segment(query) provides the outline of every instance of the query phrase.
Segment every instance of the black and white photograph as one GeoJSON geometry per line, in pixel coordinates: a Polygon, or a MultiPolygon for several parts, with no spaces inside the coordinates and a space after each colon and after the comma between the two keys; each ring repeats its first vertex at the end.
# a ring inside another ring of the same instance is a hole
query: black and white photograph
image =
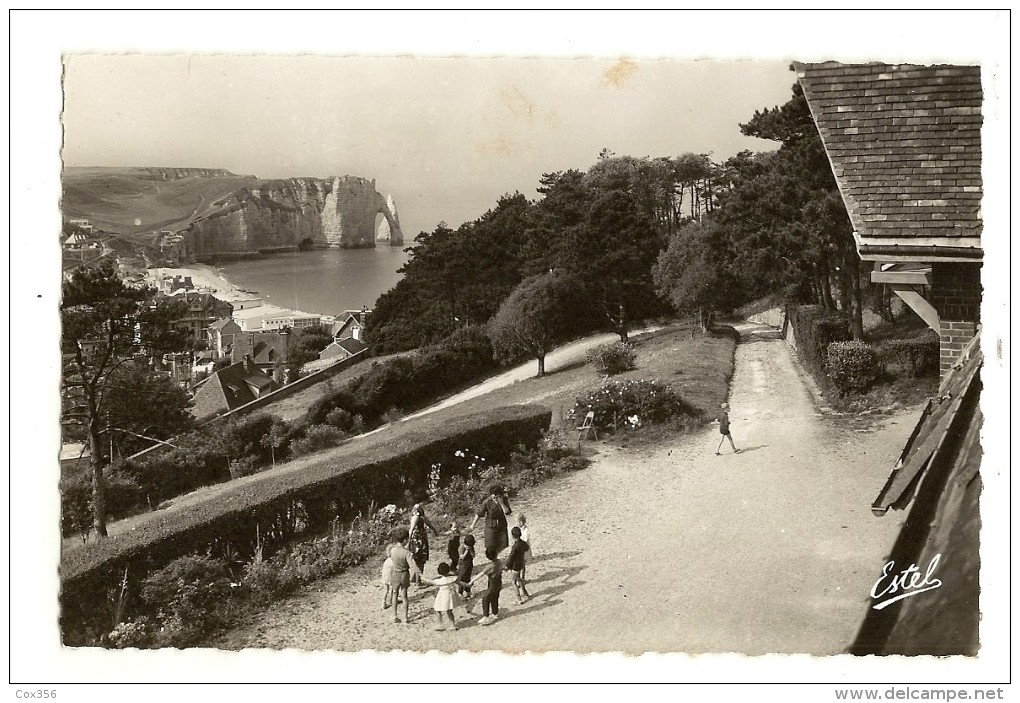
{"type": "Polygon", "coordinates": [[[792,700],[947,698],[1001,700],[1010,676],[1009,278],[1009,12],[190,11],[12,14],[10,330],[12,683],[365,683],[658,682],[713,685],[815,684],[787,691],[792,700]],[[19,126],[41,134],[19,143],[19,126]]]}

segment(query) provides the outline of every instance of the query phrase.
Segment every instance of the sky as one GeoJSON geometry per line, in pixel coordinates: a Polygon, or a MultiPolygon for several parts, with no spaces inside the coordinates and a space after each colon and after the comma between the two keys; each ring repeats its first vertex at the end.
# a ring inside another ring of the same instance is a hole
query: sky
{"type": "MultiPolygon", "coordinates": [[[[543,171],[591,165],[602,148],[637,156],[709,151],[719,160],[742,148],[763,149],[767,144],[740,138],[737,125],[760,108],[785,102],[795,78],[786,66],[793,60],[980,63],[986,94],[983,134],[984,302],[983,437],[1009,437],[1010,340],[1009,15],[1003,12],[858,11],[463,12],[90,12],[64,10],[10,12],[10,240],[7,255],[10,330],[31,330],[33,353],[12,356],[9,395],[20,403],[10,422],[10,465],[33,470],[12,472],[10,521],[30,537],[10,542],[11,586],[11,681],[281,681],[394,680],[441,680],[453,675],[434,657],[249,652],[244,655],[85,652],[60,649],[55,628],[59,532],[54,460],[58,437],[60,252],[58,247],[61,155],[68,164],[210,166],[264,177],[348,173],[376,178],[381,191],[393,193],[408,237],[443,220],[455,224],[479,216],[505,191],[531,192],[543,171]],[[221,55],[474,57],[444,75],[428,61],[405,62],[386,71],[381,62],[326,62],[305,58],[222,61],[199,57],[221,55]],[[72,59],[67,66],[68,94],[62,95],[63,59],[83,54],[131,54],[120,62],[72,59]],[[481,57],[542,57],[556,61],[482,61],[481,57]],[[138,58],[190,54],[191,79],[186,60],[138,58]]],[[[982,550],[982,653],[976,660],[912,658],[700,657],[559,656],[495,660],[497,674],[511,671],[530,681],[879,682],[1000,682],[1009,664],[1009,483],[1009,442],[985,441],[982,550]]],[[[791,701],[831,698],[831,685],[754,689],[753,694],[791,701]]],[[[84,690],[63,684],[60,695],[110,701],[110,687],[84,690]]],[[[179,691],[149,687],[140,694],[152,701],[179,697],[179,691]]],[[[255,686],[245,697],[279,697],[279,688],[255,686]]],[[[590,696],[619,697],[620,690],[592,689],[590,696]]],[[[470,681],[490,661],[472,659],[470,681]]],[[[717,697],[726,692],[712,687],[699,698],[717,697]]]]}
{"type": "Polygon", "coordinates": [[[604,147],[622,156],[675,156],[686,152],[707,153],[721,161],[743,149],[765,150],[775,145],[739,134],[739,125],[759,109],[788,101],[795,78],[788,61],[750,61],[529,58],[384,58],[311,56],[153,55],[72,54],[65,57],[63,159],[67,166],[164,166],[221,168],[265,178],[352,175],[375,179],[380,193],[393,194],[407,239],[443,221],[455,226],[480,216],[504,194],[519,191],[533,198],[542,173],[571,168],[587,169],[604,147]]]}

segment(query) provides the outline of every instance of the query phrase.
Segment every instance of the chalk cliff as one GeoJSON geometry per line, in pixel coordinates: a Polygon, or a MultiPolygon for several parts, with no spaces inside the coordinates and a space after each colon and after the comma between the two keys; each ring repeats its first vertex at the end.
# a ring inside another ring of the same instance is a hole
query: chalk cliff
{"type": "Polygon", "coordinates": [[[87,167],[64,169],[62,209],[66,217],[85,217],[102,230],[125,236],[121,241],[166,251],[171,242],[175,258],[192,261],[257,255],[270,252],[320,247],[375,247],[378,215],[382,216],[390,246],[402,246],[403,240],[393,200],[379,193],[374,180],[350,175],[326,178],[259,179],[253,176],[239,176],[222,169],[159,167],[121,168],[87,167]]]}
{"type": "Polygon", "coordinates": [[[183,231],[188,258],[199,260],[294,249],[332,246],[348,248],[375,247],[376,215],[382,215],[390,230],[389,242],[393,246],[402,245],[403,239],[398,223],[386,200],[376,189],[374,181],[350,175],[329,180],[309,178],[263,181],[240,189],[218,202],[219,209],[189,224],[183,231]]]}

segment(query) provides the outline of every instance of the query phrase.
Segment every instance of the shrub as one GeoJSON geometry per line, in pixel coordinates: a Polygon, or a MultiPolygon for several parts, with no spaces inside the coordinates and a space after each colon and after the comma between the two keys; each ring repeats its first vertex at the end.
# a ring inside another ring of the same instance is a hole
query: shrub
{"type": "Polygon", "coordinates": [[[367,425],[377,425],[388,411],[395,408],[402,411],[412,410],[496,367],[490,342],[481,327],[468,326],[457,330],[439,343],[423,347],[410,355],[373,363],[369,371],[361,376],[351,380],[339,390],[326,394],[310,407],[305,417],[308,424],[335,424],[328,420],[329,414],[338,408],[352,415],[361,415],[367,425]]]}
{"type": "Polygon", "coordinates": [[[226,601],[231,597],[231,580],[226,562],[206,556],[188,555],[174,560],[161,569],[147,576],[142,582],[141,595],[160,630],[159,639],[156,644],[160,646],[180,646],[191,643],[224,622],[226,601]]]}
{"type": "MultiPolygon", "coordinates": [[[[92,528],[92,492],[91,473],[86,473],[60,482],[61,502],[61,529],[63,535],[80,534],[84,540],[92,528]]],[[[135,480],[121,469],[119,465],[107,471],[105,478],[107,514],[114,516],[122,516],[146,503],[145,493],[135,480]]]]}
{"type": "Polygon", "coordinates": [[[90,476],[82,475],[60,482],[61,506],[61,531],[64,536],[79,534],[85,541],[91,528],[92,522],[91,505],[92,489],[90,476]]]}
{"type": "Polygon", "coordinates": [[[913,339],[891,339],[880,342],[875,347],[885,372],[894,377],[918,377],[939,374],[940,342],[938,336],[933,333],[913,339]]]}
{"type": "Polygon", "coordinates": [[[827,374],[841,394],[866,391],[877,379],[881,372],[881,367],[878,354],[872,346],[860,341],[845,341],[829,344],[827,359],[827,374]]]}
{"type": "Polygon", "coordinates": [[[656,380],[640,379],[623,381],[608,381],[598,388],[578,396],[568,415],[574,421],[581,421],[589,411],[595,411],[593,425],[600,430],[624,428],[636,428],[642,425],[659,423],[681,416],[694,416],[699,414],[698,410],[686,401],[668,385],[656,380]]]}
{"type": "Polygon", "coordinates": [[[336,446],[343,442],[348,437],[343,431],[331,425],[313,425],[307,429],[303,438],[295,440],[290,444],[291,456],[298,457],[336,446]]]}
{"type": "Polygon", "coordinates": [[[636,351],[632,345],[621,342],[613,342],[595,347],[586,353],[586,362],[593,367],[598,374],[608,376],[625,372],[634,369],[636,365],[636,351]]]}

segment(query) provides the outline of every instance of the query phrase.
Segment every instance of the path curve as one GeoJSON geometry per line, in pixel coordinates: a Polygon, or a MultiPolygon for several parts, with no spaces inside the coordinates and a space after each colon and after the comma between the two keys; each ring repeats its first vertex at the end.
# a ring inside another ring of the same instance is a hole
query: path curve
{"type": "MultiPolygon", "coordinates": [[[[898,412],[867,431],[841,425],[820,413],[787,344],[753,324],[742,324],[731,396],[733,433],[742,453],[714,455],[719,433],[713,428],[683,436],[668,445],[624,450],[603,442],[593,445],[598,452],[590,468],[549,482],[518,497],[513,508],[528,514],[536,550],[529,572],[533,600],[518,606],[509,581],[503,591],[501,620],[485,628],[458,612],[459,632],[433,632],[432,595],[414,596],[411,624],[394,624],[380,606],[377,563],[350,571],[278,604],[209,644],[228,649],[251,647],[354,650],[527,651],[644,651],[837,654],[849,647],[867,606],[868,594],[901,525],[896,515],[874,518],[869,509],[916,417],[916,410],[898,412]]],[[[431,575],[438,561],[426,566],[431,575]]]]}
{"type": "MultiPolygon", "coordinates": [[[[486,380],[433,405],[405,417],[405,421],[458,404],[535,376],[537,372],[537,360],[532,360],[486,380]]],[[[547,354],[545,361],[546,374],[550,374],[583,360],[587,351],[599,345],[619,340],[619,335],[611,332],[587,337],[558,347],[547,354]]],[[[628,336],[632,339],[663,329],[662,325],[649,325],[630,331],[628,336]]]]}

